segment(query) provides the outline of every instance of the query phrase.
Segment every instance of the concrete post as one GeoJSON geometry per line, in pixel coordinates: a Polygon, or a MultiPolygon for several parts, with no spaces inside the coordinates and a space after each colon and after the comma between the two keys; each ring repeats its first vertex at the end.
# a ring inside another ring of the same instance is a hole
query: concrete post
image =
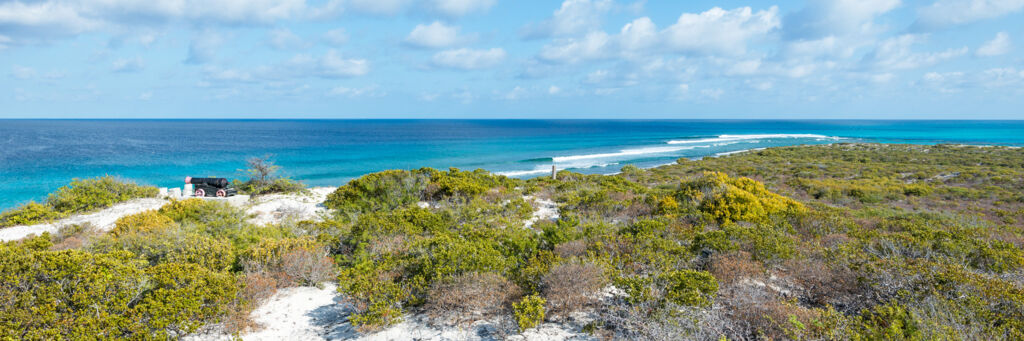
{"type": "Polygon", "coordinates": [[[184,188],[182,195],[186,197],[190,197],[194,195],[194,188],[193,184],[186,184],[185,183],[184,188]]]}
{"type": "Polygon", "coordinates": [[[553,164],[552,167],[552,171],[551,176],[553,180],[557,180],[557,170],[556,165],[553,164]]]}

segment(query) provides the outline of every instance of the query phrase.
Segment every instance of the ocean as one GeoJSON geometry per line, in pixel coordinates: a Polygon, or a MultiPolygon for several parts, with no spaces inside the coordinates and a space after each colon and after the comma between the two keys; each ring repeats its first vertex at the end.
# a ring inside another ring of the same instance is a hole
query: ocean
{"type": "Polygon", "coordinates": [[[283,174],[313,186],[337,186],[364,174],[389,169],[412,169],[421,167],[474,169],[481,168],[504,175],[524,178],[549,174],[551,165],[584,173],[614,173],[626,165],[652,167],[673,162],[679,158],[699,158],[775,146],[859,142],[932,144],[943,143],[1024,146],[1024,121],[891,121],[645,120],[0,120],[0,211],[33,200],[44,200],[47,194],[74,179],[111,175],[141,183],[165,187],[182,186],[184,176],[242,177],[246,158],[269,155],[282,169],[283,174]]]}

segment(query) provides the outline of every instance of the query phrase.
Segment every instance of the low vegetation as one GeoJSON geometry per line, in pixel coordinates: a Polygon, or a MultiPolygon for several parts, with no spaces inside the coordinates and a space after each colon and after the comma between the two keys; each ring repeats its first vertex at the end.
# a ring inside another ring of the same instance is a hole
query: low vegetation
{"type": "Polygon", "coordinates": [[[72,181],[69,185],[62,187],[50,195],[44,203],[30,202],[20,207],[4,212],[0,216],[0,227],[37,224],[48,222],[74,214],[88,212],[108,207],[114,204],[137,198],[154,197],[158,196],[158,189],[150,186],[141,186],[109,176],[98,178],[72,181]]]}
{"type": "Polygon", "coordinates": [[[324,204],[334,213],[325,220],[262,226],[248,224],[242,211],[224,203],[194,199],[174,201],[160,209],[122,218],[111,233],[98,234],[86,226],[67,227],[59,233],[0,245],[0,335],[0,339],[71,339],[83,333],[111,338],[174,338],[216,322],[236,332],[251,327],[247,313],[281,287],[337,281],[338,289],[355,309],[348,319],[359,331],[370,332],[398,323],[409,314],[424,313],[437,325],[462,325],[480,320],[496,321],[501,333],[517,333],[551,322],[573,322],[580,313],[589,316],[583,330],[601,338],[623,339],[908,340],[957,339],[1024,339],[1024,154],[1020,149],[987,147],[838,144],[770,149],[641,170],[630,166],[614,177],[560,172],[557,179],[509,179],[482,171],[398,170],[367,175],[337,189],[324,204]],[[559,219],[526,224],[533,211],[529,196],[555,200],[560,206],[559,219]]]}

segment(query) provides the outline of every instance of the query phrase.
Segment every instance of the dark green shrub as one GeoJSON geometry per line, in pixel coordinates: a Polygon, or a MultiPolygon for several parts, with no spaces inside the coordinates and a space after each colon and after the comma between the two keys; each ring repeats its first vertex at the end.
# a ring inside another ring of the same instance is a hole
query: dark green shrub
{"type": "Polygon", "coordinates": [[[421,200],[430,178],[429,174],[421,170],[410,171],[400,170],[392,170],[365,175],[351,181],[330,194],[324,203],[326,207],[348,213],[363,213],[375,211],[390,210],[413,204],[421,200]]]}

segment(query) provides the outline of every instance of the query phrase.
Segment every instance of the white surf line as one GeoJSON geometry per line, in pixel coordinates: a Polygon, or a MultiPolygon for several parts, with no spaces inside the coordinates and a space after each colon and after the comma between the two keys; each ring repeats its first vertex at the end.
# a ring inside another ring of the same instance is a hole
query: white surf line
{"type": "Polygon", "coordinates": [[[844,137],[834,136],[828,136],[816,134],[756,134],[734,135],[724,134],[717,137],[690,139],[675,139],[668,142],[670,144],[680,144],[703,143],[716,142],[737,141],[753,139],[786,138],[814,138],[819,140],[832,139],[841,139],[844,137]]]}

